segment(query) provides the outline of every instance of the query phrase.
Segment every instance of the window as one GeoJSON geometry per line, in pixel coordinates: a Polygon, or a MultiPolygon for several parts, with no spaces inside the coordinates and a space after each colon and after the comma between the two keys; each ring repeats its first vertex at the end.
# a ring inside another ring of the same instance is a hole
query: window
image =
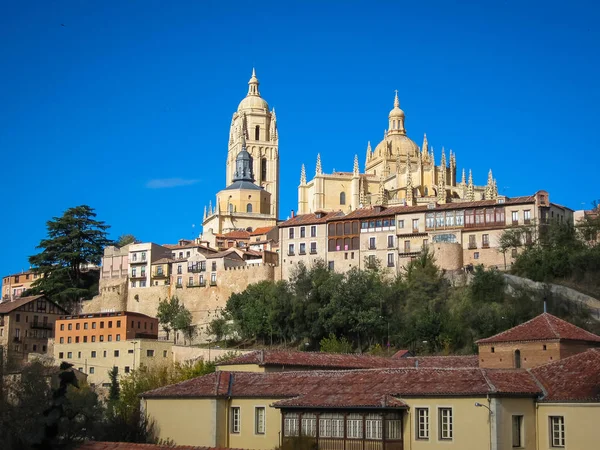
{"type": "Polygon", "coordinates": [[[405,240],[404,243],[404,253],[410,253],[411,251],[411,245],[410,240],[405,240]]]}
{"type": "Polygon", "coordinates": [[[60,344],[63,344],[64,342],[64,337],[60,337],[60,344]]]}
{"type": "Polygon", "coordinates": [[[92,329],[96,329],[96,322],[92,322],[92,329]]]}
{"type": "Polygon", "coordinates": [[[469,235],[468,248],[471,249],[477,248],[476,239],[476,235],[469,235]]]}
{"type": "Polygon", "coordinates": [[[114,357],[119,357],[119,350],[114,350],[114,357]]]}
{"type": "Polygon", "coordinates": [[[315,242],[311,242],[310,245],[310,253],[312,254],[316,254],[317,252],[317,243],[315,242]]]}
{"type": "Polygon", "coordinates": [[[100,321],[100,329],[103,329],[104,327],[104,322],[102,321],[100,321]]]}
{"type": "Polygon", "coordinates": [[[211,285],[212,285],[216,284],[217,278],[217,274],[215,273],[211,273],[211,276],[210,281],[211,285]]]}
{"type": "Polygon", "coordinates": [[[302,255],[306,254],[306,244],[304,243],[300,243],[299,248],[299,254],[302,255]]]}
{"type": "Polygon", "coordinates": [[[523,445],[522,433],[523,429],[523,415],[512,415],[512,447],[522,447],[523,445]]]}
{"type": "Polygon", "coordinates": [[[124,368],[124,372],[126,373],[130,373],[130,368],[129,366],[125,366],[124,368]]]}
{"type": "Polygon", "coordinates": [[[347,439],[363,439],[363,422],[361,414],[349,414],[346,421],[347,433],[347,439]]]}
{"type": "Polygon", "coordinates": [[[512,223],[514,224],[518,224],[519,216],[519,212],[517,211],[512,211],[512,223]]]}
{"type": "Polygon", "coordinates": [[[413,218],[412,223],[413,232],[418,232],[419,228],[419,219],[414,219],[413,218]]]}
{"type": "Polygon", "coordinates": [[[64,331],[64,324],[61,324],[60,326],[60,330],[63,331],[64,331]]]}
{"type": "Polygon", "coordinates": [[[524,223],[526,224],[530,224],[531,222],[531,210],[525,210],[524,212],[523,210],[524,219],[524,223]]]}
{"type": "Polygon", "coordinates": [[[20,322],[20,314],[17,313],[15,317],[15,321],[18,322],[20,322]]]}
{"type": "Polygon", "coordinates": [[[315,226],[311,226],[310,229],[310,237],[316,237],[317,227],[315,226]]]}
{"type": "Polygon", "coordinates": [[[387,266],[390,267],[394,267],[394,254],[392,253],[388,253],[387,256],[387,266]]]}
{"type": "Polygon", "coordinates": [[[146,260],[146,252],[141,252],[141,260],[144,261],[146,260]]]}
{"type": "Polygon", "coordinates": [[[333,413],[325,413],[320,415],[319,420],[319,436],[329,438],[344,438],[344,418],[343,414],[333,413]]]}
{"type": "Polygon", "coordinates": [[[335,270],[334,269],[334,261],[329,261],[328,264],[328,269],[331,271],[335,270]]]}
{"type": "Polygon", "coordinates": [[[478,253],[480,252],[474,252],[474,256],[473,256],[475,260],[479,259],[480,254],[478,253]]]}
{"type": "Polygon", "coordinates": [[[69,336],[67,339],[67,343],[72,343],[72,337],[69,336]]]}
{"type": "Polygon", "coordinates": [[[265,434],[265,407],[256,407],[255,410],[255,434],[265,434]]]}
{"type": "Polygon", "coordinates": [[[267,160],[266,158],[262,158],[261,161],[261,180],[266,180],[267,176],[267,160]]]}
{"type": "Polygon", "coordinates": [[[289,244],[288,251],[288,256],[293,256],[294,254],[294,244],[289,244]]]}
{"type": "Polygon", "coordinates": [[[449,440],[453,438],[453,431],[452,408],[439,408],[439,422],[440,426],[439,433],[439,438],[442,440],[449,440]]]}
{"type": "Polygon", "coordinates": [[[298,436],[299,432],[299,426],[298,421],[299,415],[296,413],[286,413],[284,416],[284,436],[288,437],[293,436],[298,436]]]}
{"type": "Polygon", "coordinates": [[[177,277],[176,286],[177,286],[181,287],[182,285],[182,277],[180,276],[177,277]]]}
{"type": "Polygon", "coordinates": [[[154,350],[147,350],[147,357],[154,357],[154,350]]]}
{"type": "Polygon", "coordinates": [[[429,408],[416,408],[416,417],[417,421],[416,428],[416,433],[417,439],[429,439],[429,408]]]}
{"type": "Polygon", "coordinates": [[[240,433],[240,408],[238,407],[231,407],[231,423],[230,430],[231,428],[231,433],[240,433]]]}
{"type": "Polygon", "coordinates": [[[116,337],[116,341],[120,341],[121,339],[120,338],[120,334],[117,334],[116,337]]]}
{"type": "Polygon", "coordinates": [[[94,367],[90,367],[89,369],[89,373],[92,374],[94,374],[94,367]]]}
{"type": "Polygon", "coordinates": [[[489,234],[483,234],[482,237],[482,247],[487,248],[489,248],[489,234]]]}
{"type": "Polygon", "coordinates": [[[81,353],[79,350],[78,355],[79,360],[81,357],[81,353]]]}
{"type": "Polygon", "coordinates": [[[365,420],[365,438],[373,440],[382,440],[382,414],[367,414],[365,420]]]}
{"type": "Polygon", "coordinates": [[[290,228],[289,231],[289,239],[293,239],[294,237],[294,228],[290,228]]]}
{"type": "Polygon", "coordinates": [[[67,352],[67,357],[68,359],[72,359],[72,352],[67,352]]]}
{"type": "Polygon", "coordinates": [[[369,249],[376,249],[376,238],[374,237],[370,237],[369,240],[369,249]]]}
{"type": "Polygon", "coordinates": [[[314,437],[316,436],[316,414],[310,413],[303,413],[302,418],[301,431],[303,436],[307,436],[314,437]]]}
{"type": "Polygon", "coordinates": [[[180,263],[177,267],[177,274],[182,274],[182,266],[180,263]]]}
{"type": "Polygon", "coordinates": [[[300,227],[300,237],[303,238],[305,237],[306,231],[305,227],[300,227]]]}
{"type": "Polygon", "coordinates": [[[96,358],[96,351],[91,351],[91,358],[96,358]]]}
{"type": "Polygon", "coordinates": [[[166,358],[168,353],[168,352],[167,350],[163,350],[163,357],[166,358]]]}
{"type": "Polygon", "coordinates": [[[64,358],[64,354],[63,352],[59,352],[59,359],[63,359],[64,358]]]}
{"type": "Polygon", "coordinates": [[[564,417],[562,416],[550,416],[551,447],[565,447],[565,440],[564,417]]]}
{"type": "Polygon", "coordinates": [[[393,235],[389,235],[387,238],[387,247],[389,248],[393,248],[394,246],[394,237],[393,235]]]}
{"type": "Polygon", "coordinates": [[[69,329],[67,330],[72,330],[72,325],[73,324],[69,323],[67,328],[69,329]]]}
{"type": "Polygon", "coordinates": [[[91,342],[96,342],[96,336],[91,336],[91,342]]]}
{"type": "Polygon", "coordinates": [[[102,342],[104,342],[104,335],[100,335],[99,337],[99,341],[102,342]]]}
{"type": "Polygon", "coordinates": [[[246,212],[248,213],[252,213],[252,204],[250,203],[248,203],[246,207],[246,212]]]}
{"type": "Polygon", "coordinates": [[[193,282],[194,280],[193,276],[190,276],[188,279],[188,286],[193,286],[193,282]]]}
{"type": "Polygon", "coordinates": [[[404,228],[404,220],[399,220],[398,223],[398,228],[404,228]]]}
{"type": "Polygon", "coordinates": [[[345,192],[341,192],[340,195],[340,205],[345,205],[346,203],[346,197],[345,192]]]}
{"type": "Polygon", "coordinates": [[[218,270],[217,269],[217,264],[216,262],[212,262],[211,270],[214,271],[218,270]]]}
{"type": "Polygon", "coordinates": [[[516,349],[514,353],[514,362],[515,368],[521,368],[521,357],[520,350],[516,349]]]}

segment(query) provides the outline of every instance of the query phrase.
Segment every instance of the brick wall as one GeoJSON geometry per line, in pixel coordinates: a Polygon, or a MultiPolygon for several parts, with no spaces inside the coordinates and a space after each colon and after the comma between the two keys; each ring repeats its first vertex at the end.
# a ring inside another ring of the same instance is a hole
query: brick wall
{"type": "Polygon", "coordinates": [[[520,350],[521,368],[529,368],[541,365],[561,358],[561,353],[560,346],[558,341],[534,341],[530,342],[517,342],[490,344],[479,344],[479,366],[485,368],[515,368],[515,351],[520,350]]]}

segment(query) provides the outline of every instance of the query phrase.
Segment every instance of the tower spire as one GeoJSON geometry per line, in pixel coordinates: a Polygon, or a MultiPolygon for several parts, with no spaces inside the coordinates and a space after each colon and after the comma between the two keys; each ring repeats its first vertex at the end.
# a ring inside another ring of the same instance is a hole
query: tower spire
{"type": "MultiPolygon", "coordinates": [[[[368,141],[368,143],[366,151],[366,159],[365,166],[371,158],[372,154],[372,151],[370,141],[368,141]]],[[[366,170],[366,167],[365,168],[366,170]]]]}
{"type": "Polygon", "coordinates": [[[322,170],[320,152],[317,156],[316,169],[316,176],[322,175],[322,170]]]}
{"type": "Polygon", "coordinates": [[[207,216],[207,208],[205,204],[204,209],[203,220],[206,220],[207,216]]]}
{"type": "Polygon", "coordinates": [[[301,185],[305,185],[306,183],[306,175],[305,166],[303,163],[301,167],[301,172],[300,183],[301,185]]]}
{"type": "Polygon", "coordinates": [[[425,132],[424,135],[422,147],[422,157],[424,161],[427,161],[429,157],[428,146],[428,142],[427,137],[425,132]]]}
{"type": "Polygon", "coordinates": [[[394,105],[395,108],[399,108],[400,105],[398,95],[398,90],[395,90],[395,94],[394,105]]]}
{"type": "Polygon", "coordinates": [[[463,167],[462,174],[461,185],[467,186],[466,185],[466,173],[464,168],[463,167]]]}
{"type": "Polygon", "coordinates": [[[467,201],[474,201],[475,199],[474,193],[474,189],[472,173],[471,168],[469,171],[468,185],[467,188],[467,201]]]}
{"type": "Polygon", "coordinates": [[[485,196],[486,200],[494,199],[494,180],[492,170],[491,168],[488,173],[488,177],[487,182],[485,189],[485,196]]]}
{"type": "Polygon", "coordinates": [[[260,96],[259,87],[259,82],[256,76],[256,72],[254,68],[252,70],[252,75],[248,83],[249,87],[248,93],[247,96],[260,96]]]}
{"type": "Polygon", "coordinates": [[[407,156],[406,173],[406,205],[413,205],[413,190],[412,175],[411,160],[410,155],[408,158],[407,156]]]}
{"type": "Polygon", "coordinates": [[[359,175],[359,163],[358,156],[359,155],[355,154],[354,161],[353,172],[353,176],[355,177],[359,175]]]}

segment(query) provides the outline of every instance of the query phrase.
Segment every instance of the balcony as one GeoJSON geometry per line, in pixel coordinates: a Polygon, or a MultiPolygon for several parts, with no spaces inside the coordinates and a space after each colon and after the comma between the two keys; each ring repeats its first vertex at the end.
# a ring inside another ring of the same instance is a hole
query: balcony
{"type": "Polygon", "coordinates": [[[145,259],[137,261],[133,261],[133,260],[128,263],[130,264],[147,264],[148,261],[145,259]]]}
{"type": "Polygon", "coordinates": [[[475,243],[469,243],[468,245],[468,249],[472,250],[473,249],[477,249],[477,244],[475,243]]]}
{"type": "Polygon", "coordinates": [[[132,279],[146,279],[146,274],[145,272],[143,273],[133,275],[135,274],[133,274],[129,277],[132,279]]]}
{"type": "Polygon", "coordinates": [[[368,250],[376,250],[376,246],[374,245],[369,245],[368,248],[368,250]]]}
{"type": "Polygon", "coordinates": [[[413,228],[412,231],[413,234],[417,234],[420,233],[419,229],[417,228],[413,228]]]}
{"type": "Polygon", "coordinates": [[[530,225],[531,223],[531,219],[524,219],[524,224],[526,225],[530,225]]]}
{"type": "Polygon", "coordinates": [[[197,273],[206,272],[206,267],[202,267],[188,266],[188,273],[197,273]]]}
{"type": "Polygon", "coordinates": [[[483,243],[482,245],[482,249],[488,249],[490,248],[489,243],[483,243]]]}
{"type": "Polygon", "coordinates": [[[40,329],[51,330],[53,329],[53,325],[50,323],[31,322],[30,324],[30,328],[33,329],[40,329]]]}
{"type": "Polygon", "coordinates": [[[168,275],[166,273],[162,272],[159,273],[157,272],[152,275],[152,278],[163,279],[168,277],[168,275]]]}
{"type": "Polygon", "coordinates": [[[206,287],[206,282],[204,281],[196,283],[189,283],[185,286],[188,288],[206,287]]]}
{"type": "Polygon", "coordinates": [[[512,225],[514,226],[518,226],[519,224],[518,220],[512,220],[512,225]]]}

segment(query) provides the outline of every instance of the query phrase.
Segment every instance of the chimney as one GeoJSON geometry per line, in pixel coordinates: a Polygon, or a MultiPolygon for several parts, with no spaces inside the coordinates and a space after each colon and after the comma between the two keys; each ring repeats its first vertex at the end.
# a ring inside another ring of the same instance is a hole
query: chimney
{"type": "Polygon", "coordinates": [[[291,213],[291,218],[294,218],[295,216],[295,212],[292,208],[291,213]]]}

